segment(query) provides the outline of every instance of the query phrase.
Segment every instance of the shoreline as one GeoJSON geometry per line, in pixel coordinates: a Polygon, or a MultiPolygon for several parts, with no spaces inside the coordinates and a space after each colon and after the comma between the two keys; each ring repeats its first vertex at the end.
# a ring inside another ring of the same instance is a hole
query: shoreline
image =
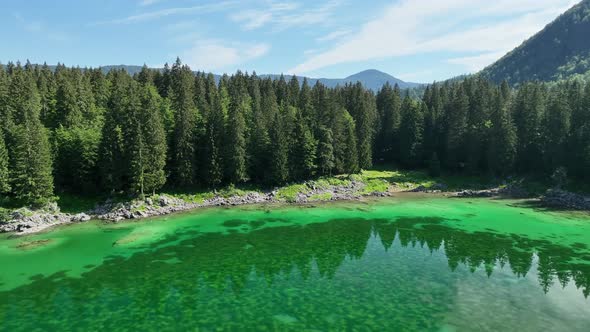
{"type": "Polygon", "coordinates": [[[452,198],[500,198],[529,199],[534,200],[547,207],[575,210],[590,211],[590,198],[561,190],[550,190],[543,196],[531,196],[519,187],[510,186],[480,190],[459,190],[447,191],[447,187],[442,184],[436,184],[430,187],[420,186],[410,189],[389,184],[387,191],[378,191],[366,192],[367,184],[359,181],[352,181],[347,185],[333,185],[323,188],[317,188],[313,182],[303,184],[307,190],[303,192],[299,191],[289,198],[282,197],[277,190],[262,193],[253,191],[244,194],[225,197],[218,194],[200,202],[190,201],[166,194],[157,195],[143,199],[135,199],[124,202],[113,202],[108,200],[91,210],[76,214],[62,213],[54,202],[47,210],[39,211],[32,211],[25,209],[20,209],[11,213],[11,221],[0,223],[0,233],[11,233],[11,236],[23,236],[47,231],[54,227],[85,222],[92,220],[114,223],[130,220],[138,220],[213,207],[226,207],[261,204],[275,204],[302,205],[310,203],[317,203],[359,201],[365,198],[374,198],[410,195],[414,194],[435,195],[452,198]]]}

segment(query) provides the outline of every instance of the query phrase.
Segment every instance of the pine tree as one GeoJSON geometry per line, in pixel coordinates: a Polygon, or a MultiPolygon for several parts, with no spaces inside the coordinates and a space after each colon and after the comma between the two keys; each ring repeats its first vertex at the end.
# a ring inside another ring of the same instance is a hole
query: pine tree
{"type": "Polygon", "coordinates": [[[319,130],[318,142],[317,155],[317,161],[318,171],[320,175],[331,175],[332,171],[335,167],[334,158],[333,139],[332,130],[323,126],[319,130]]]}
{"type": "Polygon", "coordinates": [[[154,75],[152,71],[148,68],[146,64],[144,64],[141,69],[141,70],[137,75],[137,80],[140,84],[145,85],[153,84],[154,82],[154,75]]]}
{"type": "Polygon", "coordinates": [[[580,101],[576,108],[573,109],[571,123],[571,129],[569,141],[569,155],[568,168],[575,177],[588,179],[590,176],[590,146],[590,112],[587,111],[590,110],[590,84],[587,84],[583,96],[579,96],[580,101]]]}
{"type": "Polygon", "coordinates": [[[128,87],[130,79],[125,72],[118,71],[110,73],[111,87],[110,96],[102,130],[102,137],[99,149],[99,172],[101,180],[101,185],[103,189],[111,193],[118,192],[126,186],[124,178],[127,170],[127,166],[125,162],[124,135],[123,130],[124,116],[127,109],[127,97],[128,87]]]}
{"type": "Polygon", "coordinates": [[[418,166],[423,155],[422,154],[423,122],[423,113],[425,104],[418,105],[407,95],[405,96],[401,109],[401,120],[399,134],[400,160],[405,165],[411,167],[418,166]]]}
{"type": "Polygon", "coordinates": [[[299,101],[300,87],[298,78],[296,76],[292,76],[288,84],[287,103],[288,106],[291,106],[296,107],[299,101]]]}
{"type": "Polygon", "coordinates": [[[166,162],[166,155],[167,149],[165,132],[163,122],[161,118],[160,109],[161,99],[157,92],[156,88],[149,83],[142,90],[140,115],[140,125],[141,137],[139,161],[140,161],[140,167],[135,169],[136,175],[138,170],[140,174],[140,182],[135,185],[136,189],[139,186],[142,197],[145,191],[153,194],[165,184],[166,180],[166,175],[164,169],[166,162]]]}
{"type": "Polygon", "coordinates": [[[343,164],[343,171],[348,174],[358,173],[360,169],[357,157],[358,155],[356,133],[355,123],[353,118],[346,110],[343,114],[344,126],[345,143],[342,157],[344,161],[343,164]]]}
{"type": "Polygon", "coordinates": [[[9,193],[11,188],[10,186],[9,165],[9,160],[8,151],[5,144],[4,136],[0,128],[0,195],[3,194],[9,193]]]}
{"type": "Polygon", "coordinates": [[[183,66],[178,58],[172,69],[171,78],[171,87],[170,91],[171,99],[171,106],[174,111],[174,131],[172,139],[171,160],[172,165],[171,174],[171,178],[174,183],[181,187],[187,187],[193,185],[196,172],[195,147],[195,133],[197,122],[197,112],[194,102],[194,80],[193,75],[189,67],[183,66]]]}
{"type": "Polygon", "coordinates": [[[570,129],[570,107],[568,103],[566,95],[563,91],[556,91],[553,95],[548,105],[543,123],[544,139],[544,150],[545,164],[547,172],[552,172],[558,168],[566,165],[566,157],[567,141],[570,129]]]}
{"type": "Polygon", "coordinates": [[[397,159],[396,153],[398,149],[393,147],[397,147],[399,142],[398,133],[401,117],[401,93],[397,85],[397,83],[393,89],[387,82],[377,95],[376,99],[380,122],[379,134],[375,143],[376,147],[376,157],[384,159],[386,161],[391,161],[397,159]]]}
{"type": "Polygon", "coordinates": [[[206,144],[204,154],[205,161],[203,167],[205,181],[209,186],[216,187],[223,181],[223,152],[224,146],[223,141],[228,111],[227,107],[228,101],[221,99],[228,99],[227,92],[224,88],[221,94],[218,94],[214,87],[209,86],[209,90],[207,94],[211,107],[206,119],[206,124],[207,128],[204,140],[206,144]]]}
{"type": "Polygon", "coordinates": [[[268,181],[272,184],[277,185],[284,184],[287,180],[289,175],[288,166],[288,151],[287,138],[284,131],[284,125],[281,120],[279,113],[275,114],[275,118],[270,127],[269,133],[270,139],[269,149],[270,154],[269,159],[270,173],[268,181]]]}
{"type": "Polygon", "coordinates": [[[24,88],[22,98],[27,101],[17,109],[21,114],[21,122],[14,127],[13,138],[14,146],[12,150],[11,161],[11,175],[13,192],[16,198],[27,204],[38,206],[45,204],[53,199],[53,188],[52,163],[48,138],[46,129],[41,123],[39,116],[41,106],[39,97],[32,79],[28,77],[24,88]]]}
{"type": "Polygon", "coordinates": [[[291,179],[297,181],[310,178],[314,175],[316,167],[315,163],[316,159],[316,146],[317,144],[311,132],[302,119],[300,114],[298,114],[291,140],[292,144],[290,149],[289,160],[290,170],[289,172],[291,179]]]}
{"type": "MultiPolygon", "coordinates": [[[[261,106],[253,109],[252,128],[248,148],[249,161],[248,161],[250,178],[258,182],[266,182],[271,176],[267,174],[268,172],[262,171],[268,169],[271,162],[271,140],[269,131],[272,124],[271,119],[274,123],[276,117],[279,113],[279,109],[273,87],[266,82],[263,86],[263,91],[261,91],[261,106]]],[[[286,131],[286,128],[281,128],[281,130],[286,131]]]]}
{"type": "Polygon", "coordinates": [[[79,106],[78,98],[74,84],[74,80],[68,76],[73,75],[65,69],[56,74],[57,78],[56,106],[57,110],[57,126],[61,125],[68,128],[82,123],[83,117],[82,112],[79,106]]]}
{"type": "Polygon", "coordinates": [[[226,128],[226,136],[225,140],[226,144],[225,155],[225,176],[228,182],[234,184],[244,182],[247,178],[246,151],[246,130],[245,115],[251,112],[251,104],[250,97],[237,87],[233,87],[231,94],[231,102],[229,110],[229,115],[226,128]]]}
{"type": "Polygon", "coordinates": [[[527,172],[539,170],[539,165],[543,164],[542,154],[541,129],[542,116],[545,112],[545,96],[544,89],[539,84],[529,83],[522,86],[519,90],[513,106],[514,121],[517,131],[517,167],[522,172],[527,172]]]}
{"type": "Polygon", "coordinates": [[[446,165],[452,169],[462,168],[466,160],[465,144],[464,146],[466,132],[467,120],[467,115],[469,111],[469,100],[463,87],[460,86],[453,91],[451,100],[445,115],[446,129],[446,165]]]}
{"type": "Polygon", "coordinates": [[[4,66],[0,65],[0,131],[8,132],[10,125],[12,121],[10,111],[8,99],[8,91],[10,83],[9,78],[4,69],[4,66]]]}
{"type": "Polygon", "coordinates": [[[41,112],[40,117],[43,124],[49,128],[56,128],[56,118],[57,114],[56,107],[56,97],[57,87],[52,73],[48,65],[44,64],[37,79],[37,85],[41,100],[41,112]]]}
{"type": "Polygon", "coordinates": [[[312,91],[309,85],[307,78],[304,78],[300,91],[297,106],[301,112],[303,117],[309,126],[314,116],[314,109],[312,91]]]}
{"type": "Polygon", "coordinates": [[[511,115],[508,109],[508,105],[503,99],[505,98],[501,91],[497,97],[491,117],[491,124],[490,147],[488,151],[489,169],[496,174],[505,175],[512,171],[516,155],[516,148],[517,142],[516,129],[513,123],[511,115]]]}

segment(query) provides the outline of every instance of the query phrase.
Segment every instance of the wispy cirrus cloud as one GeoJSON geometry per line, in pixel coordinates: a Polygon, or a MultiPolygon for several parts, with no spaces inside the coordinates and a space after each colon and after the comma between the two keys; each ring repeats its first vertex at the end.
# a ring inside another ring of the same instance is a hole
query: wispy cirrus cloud
{"type": "Polygon", "coordinates": [[[264,9],[252,9],[235,13],[230,15],[230,19],[241,25],[242,29],[247,30],[252,30],[261,28],[270,24],[276,32],[278,31],[294,27],[301,27],[316,24],[325,24],[333,15],[333,10],[344,2],[341,0],[332,0],[315,7],[310,8],[302,6],[298,3],[288,2],[271,2],[267,4],[264,9]]]}
{"type": "Polygon", "coordinates": [[[165,1],[166,0],[141,0],[139,3],[140,6],[148,6],[165,1]]]}
{"type": "Polygon", "coordinates": [[[204,14],[227,10],[235,7],[239,5],[239,1],[221,1],[219,2],[211,3],[188,7],[175,7],[140,13],[117,19],[98,22],[94,23],[94,25],[121,24],[127,24],[138,23],[162,18],[177,15],[204,14]]]}
{"type": "Polygon", "coordinates": [[[66,41],[70,38],[65,32],[59,31],[47,26],[47,25],[40,21],[30,20],[26,19],[19,13],[13,13],[13,17],[24,30],[30,33],[41,36],[49,40],[63,42],[61,41],[66,41]]]}
{"type": "Polygon", "coordinates": [[[384,8],[381,15],[365,23],[355,32],[351,34],[344,40],[339,40],[328,49],[320,53],[312,55],[305,61],[290,69],[289,73],[304,74],[336,64],[385,59],[395,57],[436,52],[459,53],[464,55],[449,58],[447,62],[464,66],[468,70],[475,71],[492,62],[499,55],[507,52],[541,29],[558,15],[581,0],[521,0],[517,2],[510,0],[498,0],[491,2],[487,0],[441,0],[436,2],[427,0],[402,0],[384,8]]]}
{"type": "Polygon", "coordinates": [[[352,31],[347,29],[343,29],[341,30],[337,30],[330,33],[324,36],[316,38],[316,41],[321,43],[323,42],[327,42],[337,40],[346,36],[352,33],[352,31]]]}

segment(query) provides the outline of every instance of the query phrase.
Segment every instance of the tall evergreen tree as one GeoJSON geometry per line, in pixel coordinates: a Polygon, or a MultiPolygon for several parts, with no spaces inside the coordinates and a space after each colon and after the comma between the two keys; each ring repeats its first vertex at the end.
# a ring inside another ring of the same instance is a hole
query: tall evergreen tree
{"type": "Polygon", "coordinates": [[[9,167],[9,160],[8,151],[5,144],[4,136],[0,128],[0,195],[3,194],[9,193],[11,188],[10,184],[9,167]]]}
{"type": "Polygon", "coordinates": [[[321,175],[331,175],[332,171],[335,166],[334,158],[333,137],[332,130],[323,126],[319,130],[318,142],[317,153],[317,159],[318,173],[321,175]]]}
{"type": "Polygon", "coordinates": [[[425,104],[418,104],[407,95],[405,96],[401,109],[401,121],[399,133],[400,159],[403,164],[410,167],[417,166],[423,156],[422,151],[423,125],[423,115],[425,104]]]}
{"type": "Polygon", "coordinates": [[[99,172],[101,180],[101,185],[103,189],[112,193],[117,192],[123,189],[125,184],[124,178],[126,171],[125,155],[123,131],[124,116],[127,108],[128,88],[130,79],[124,71],[110,72],[109,77],[111,81],[110,85],[111,87],[110,96],[102,130],[102,137],[99,149],[99,172]]]}
{"type": "Polygon", "coordinates": [[[18,108],[21,120],[13,130],[13,140],[14,144],[11,157],[11,175],[13,192],[16,198],[28,204],[38,206],[49,202],[53,197],[53,187],[52,164],[50,149],[46,128],[41,123],[39,118],[41,106],[36,88],[31,76],[27,75],[22,98],[27,101],[18,108]]]}
{"type": "Polygon", "coordinates": [[[545,98],[544,89],[539,84],[529,83],[522,86],[519,90],[513,106],[514,122],[517,129],[518,144],[517,147],[517,167],[522,172],[528,172],[538,170],[538,166],[543,164],[541,140],[541,126],[542,116],[545,111],[545,98]]]}
{"type": "Polygon", "coordinates": [[[553,93],[543,120],[544,141],[544,145],[543,149],[544,153],[546,169],[548,172],[552,172],[559,167],[564,167],[566,164],[566,157],[567,141],[570,128],[570,108],[565,93],[561,91],[553,93]]]}
{"type": "Polygon", "coordinates": [[[358,156],[356,133],[355,123],[353,117],[347,112],[343,113],[344,128],[344,132],[345,142],[342,156],[343,162],[343,172],[349,174],[357,173],[360,169],[357,156],[358,156]]]}
{"type": "Polygon", "coordinates": [[[459,86],[453,93],[451,101],[446,111],[446,165],[451,168],[457,169],[462,167],[466,161],[465,140],[467,121],[467,115],[469,111],[469,101],[466,93],[463,87],[459,86]]]}
{"type": "Polygon", "coordinates": [[[231,94],[231,101],[226,130],[225,171],[225,175],[228,182],[235,184],[243,182],[247,180],[246,147],[246,131],[245,114],[251,113],[251,104],[250,97],[241,90],[240,87],[233,87],[231,94]]]}
{"type": "Polygon", "coordinates": [[[316,159],[316,146],[317,144],[311,132],[301,117],[301,114],[299,113],[296,121],[291,140],[292,141],[289,157],[289,164],[291,168],[289,172],[291,179],[296,181],[311,178],[315,173],[316,167],[315,163],[316,159]]]}
{"type": "Polygon", "coordinates": [[[288,145],[287,138],[285,134],[284,125],[279,114],[276,113],[269,132],[270,140],[269,149],[270,155],[269,157],[270,165],[269,183],[277,185],[284,184],[287,180],[289,175],[288,164],[288,145]]]}
{"type": "Polygon", "coordinates": [[[398,131],[400,126],[401,114],[401,93],[397,85],[397,83],[393,89],[387,82],[377,95],[376,100],[380,123],[379,133],[376,142],[375,142],[377,157],[389,161],[397,159],[397,152],[395,148],[398,144],[398,131]]]}
{"type": "Polygon", "coordinates": [[[136,162],[133,169],[135,174],[134,178],[140,180],[135,182],[134,188],[139,188],[140,195],[144,195],[145,191],[153,194],[165,184],[166,180],[165,168],[167,147],[164,127],[160,112],[161,97],[159,96],[155,87],[149,83],[142,87],[141,104],[139,115],[139,127],[141,135],[139,138],[139,144],[140,148],[136,157],[136,162]]]}
{"type": "Polygon", "coordinates": [[[206,122],[205,148],[204,155],[205,161],[203,167],[203,174],[206,184],[213,187],[219,186],[223,179],[223,159],[224,145],[223,141],[228,111],[227,106],[229,102],[226,89],[224,87],[219,95],[214,86],[209,85],[207,97],[211,105],[210,111],[207,115],[206,122]]]}
{"type": "Polygon", "coordinates": [[[516,129],[513,123],[512,118],[502,92],[499,92],[496,98],[494,110],[491,116],[491,125],[490,146],[488,152],[489,169],[494,173],[500,175],[505,175],[512,171],[516,156],[517,140],[516,129]]]}
{"type": "Polygon", "coordinates": [[[193,185],[196,172],[195,147],[195,133],[197,121],[197,112],[194,102],[194,81],[193,74],[188,66],[183,66],[179,58],[172,68],[171,77],[171,87],[170,92],[171,102],[171,106],[174,112],[174,131],[172,139],[171,160],[172,165],[171,170],[171,180],[177,185],[181,187],[185,187],[193,185]]]}

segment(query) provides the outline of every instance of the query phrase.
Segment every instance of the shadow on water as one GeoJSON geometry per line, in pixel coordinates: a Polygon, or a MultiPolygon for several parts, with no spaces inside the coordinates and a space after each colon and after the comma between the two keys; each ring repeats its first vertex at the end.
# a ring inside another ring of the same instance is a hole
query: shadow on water
{"type": "MultiPolygon", "coordinates": [[[[350,262],[365,261],[370,241],[378,241],[382,252],[391,251],[397,242],[403,253],[419,248],[428,252],[441,254],[447,261],[448,271],[454,271],[462,266],[473,272],[483,267],[489,277],[497,264],[508,266],[517,277],[524,277],[532,268],[537,255],[538,284],[546,293],[555,282],[565,285],[572,280],[587,298],[590,293],[590,261],[589,248],[581,243],[568,248],[542,240],[531,240],[520,236],[480,232],[470,233],[446,226],[441,218],[400,218],[394,221],[382,220],[348,219],[298,226],[263,228],[248,232],[190,234],[176,234],[151,245],[152,249],[136,253],[130,257],[110,257],[102,264],[76,278],[66,276],[64,272],[46,276],[34,276],[30,284],[0,293],[0,330],[59,330],[67,326],[72,329],[97,330],[125,328],[153,330],[156,326],[164,329],[181,328],[198,325],[207,330],[225,324],[225,329],[275,329],[300,322],[293,316],[264,314],[277,309],[273,302],[296,306],[308,317],[303,327],[315,326],[347,329],[360,320],[370,326],[371,311],[387,309],[386,321],[373,317],[374,326],[397,328],[408,325],[407,312],[387,305],[416,305],[422,310],[409,318],[416,329],[431,329],[441,322],[437,318],[447,309],[433,298],[434,288],[396,289],[392,298],[380,300],[379,294],[388,290],[385,285],[394,281],[406,286],[419,268],[395,277],[396,270],[386,271],[392,275],[377,283],[369,272],[357,281],[354,272],[338,273],[350,262]],[[328,314],[337,299],[339,308],[347,312],[348,320],[338,320],[328,314]],[[370,303],[363,307],[347,300],[350,295],[371,297],[370,303]],[[234,310],[218,311],[234,307],[241,307],[239,314],[234,310]],[[359,292],[363,284],[375,286],[359,292]]],[[[445,301],[453,295],[453,286],[443,285],[438,296],[445,301]]],[[[229,229],[242,227],[247,221],[236,219],[224,222],[229,229]]],[[[268,222],[282,221],[269,219],[256,222],[252,227],[257,228],[268,222]]]]}

